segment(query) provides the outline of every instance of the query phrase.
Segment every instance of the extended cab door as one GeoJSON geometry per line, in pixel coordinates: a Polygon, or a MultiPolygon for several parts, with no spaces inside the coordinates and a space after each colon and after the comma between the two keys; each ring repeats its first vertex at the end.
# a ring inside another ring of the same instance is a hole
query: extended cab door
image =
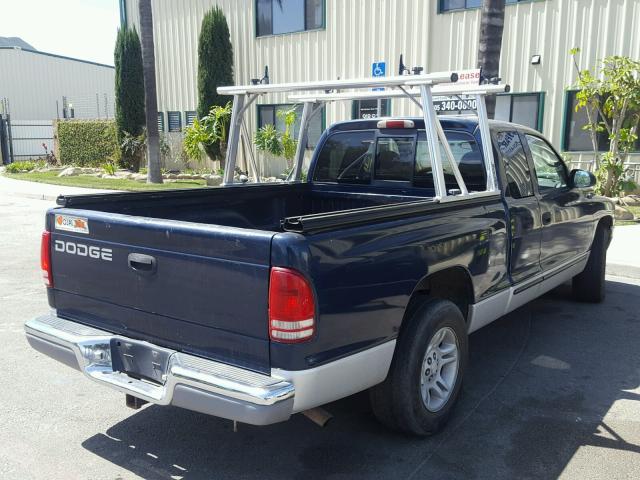
{"type": "Polygon", "coordinates": [[[540,272],[541,225],[540,220],[540,207],[534,189],[531,170],[519,132],[514,129],[498,129],[493,132],[499,159],[499,168],[504,190],[504,195],[509,217],[511,238],[509,268],[512,280],[517,283],[540,272]]]}
{"type": "Polygon", "coordinates": [[[568,183],[568,171],[563,161],[547,141],[540,136],[525,132],[523,136],[533,167],[538,199],[541,211],[542,234],[540,259],[542,270],[547,270],[564,263],[587,251],[590,245],[591,233],[590,225],[592,220],[581,201],[582,194],[578,190],[569,188],[568,183]]]}

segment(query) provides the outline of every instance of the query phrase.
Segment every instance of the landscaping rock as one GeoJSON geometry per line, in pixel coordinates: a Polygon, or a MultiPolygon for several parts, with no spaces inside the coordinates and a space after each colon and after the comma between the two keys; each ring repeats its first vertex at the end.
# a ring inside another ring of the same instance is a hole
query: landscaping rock
{"type": "Polygon", "coordinates": [[[167,180],[175,180],[179,177],[175,174],[171,173],[172,174],[167,174],[163,175],[163,178],[167,180]]]}
{"type": "Polygon", "coordinates": [[[206,181],[207,185],[210,186],[220,186],[223,181],[223,177],[219,175],[209,175],[211,176],[207,176],[206,181]]]}
{"type": "Polygon", "coordinates": [[[624,203],[625,204],[631,206],[640,206],[640,195],[630,195],[626,196],[621,199],[624,203]]]}
{"type": "Polygon", "coordinates": [[[615,219],[618,220],[634,220],[634,216],[632,212],[621,206],[617,205],[615,207],[615,219]]]}
{"type": "Polygon", "coordinates": [[[58,174],[58,177],[61,177],[76,176],[82,173],[82,169],[75,167],[67,167],[58,174]]]}
{"type": "Polygon", "coordinates": [[[132,174],[132,175],[131,179],[137,181],[142,182],[146,182],[147,180],[147,176],[146,174],[142,174],[138,173],[136,174],[132,174]]]}

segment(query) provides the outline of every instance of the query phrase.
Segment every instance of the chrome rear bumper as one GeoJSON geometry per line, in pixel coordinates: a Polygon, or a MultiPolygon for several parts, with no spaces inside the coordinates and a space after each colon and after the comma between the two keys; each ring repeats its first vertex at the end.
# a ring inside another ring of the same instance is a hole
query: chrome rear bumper
{"type": "MultiPolygon", "coordinates": [[[[220,417],[257,425],[264,425],[287,420],[292,413],[295,389],[292,382],[176,351],[170,350],[168,363],[162,376],[163,384],[138,379],[113,369],[111,354],[111,340],[132,341],[130,339],[64,319],[50,314],[26,322],[25,329],[28,342],[36,350],[82,372],[91,380],[155,404],[176,406],[220,417]]],[[[149,348],[164,351],[168,349],[148,343],[149,348]]]]}

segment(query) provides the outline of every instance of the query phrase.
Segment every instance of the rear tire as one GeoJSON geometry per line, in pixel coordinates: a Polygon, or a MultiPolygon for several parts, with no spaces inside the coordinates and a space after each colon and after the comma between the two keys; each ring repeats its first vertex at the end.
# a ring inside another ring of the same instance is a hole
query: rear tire
{"type": "Polygon", "coordinates": [[[381,423],[392,429],[413,435],[424,436],[434,434],[443,427],[449,418],[460,393],[463,377],[467,367],[468,344],[467,339],[467,330],[463,315],[455,304],[446,300],[430,300],[418,308],[401,331],[390,370],[386,380],[370,390],[370,399],[373,413],[381,423]]]}
{"type": "Polygon", "coordinates": [[[608,246],[611,230],[605,226],[599,225],[596,230],[589,258],[584,271],[574,277],[572,283],[572,289],[574,298],[578,301],[592,303],[599,303],[603,301],[605,296],[606,251],[608,246]]]}

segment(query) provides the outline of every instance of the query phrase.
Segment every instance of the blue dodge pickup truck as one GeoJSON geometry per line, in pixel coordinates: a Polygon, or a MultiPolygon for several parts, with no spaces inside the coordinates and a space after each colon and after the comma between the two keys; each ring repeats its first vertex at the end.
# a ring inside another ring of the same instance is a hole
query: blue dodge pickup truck
{"type": "MultiPolygon", "coordinates": [[[[418,435],[435,433],[449,418],[467,369],[467,335],[570,279],[577,300],[600,303],[605,296],[605,258],[612,231],[613,205],[607,199],[593,195],[594,175],[580,170],[571,171],[541,133],[515,124],[489,122],[498,188],[495,193],[452,201],[434,201],[434,178],[423,118],[357,120],[334,124],[324,132],[314,153],[306,181],[230,186],[200,190],[65,196],[46,214],[46,229],[42,236],[42,271],[52,312],[26,323],[27,340],[35,349],[84,373],[88,378],[126,393],[129,399],[176,406],[259,426],[287,420],[292,415],[368,389],[374,414],[388,427],[418,435]]],[[[469,192],[485,191],[487,181],[484,149],[476,118],[444,116],[439,121],[469,192]]],[[[459,193],[454,172],[444,164],[444,178],[452,199],[459,193]]]]}

